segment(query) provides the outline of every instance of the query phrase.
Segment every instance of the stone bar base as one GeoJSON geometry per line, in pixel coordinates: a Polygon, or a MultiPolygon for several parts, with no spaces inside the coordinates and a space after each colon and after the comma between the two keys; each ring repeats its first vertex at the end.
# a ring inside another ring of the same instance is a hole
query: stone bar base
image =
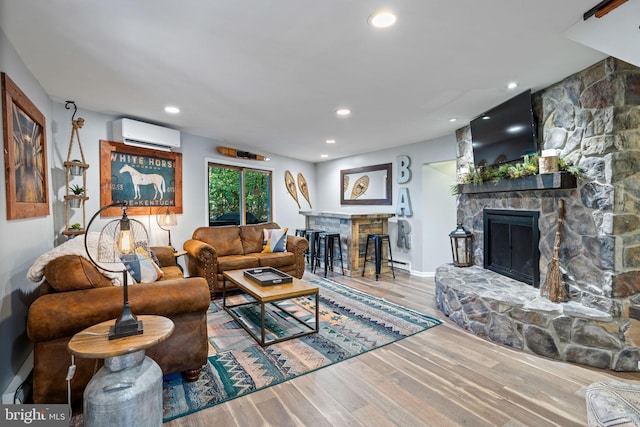
{"type": "Polygon", "coordinates": [[[622,339],[632,320],[616,319],[609,314],[587,307],[576,302],[554,303],[541,296],[538,289],[477,266],[462,268],[447,264],[436,269],[435,282],[435,298],[437,307],[456,324],[483,338],[520,350],[554,359],[572,362],[604,369],[620,371],[638,371],[637,362],[640,358],[640,348],[629,346],[622,339]]]}
{"type": "MultiPolygon", "coordinates": [[[[344,259],[344,274],[348,276],[357,276],[362,274],[362,268],[364,261],[364,253],[367,234],[388,234],[388,219],[396,214],[388,213],[356,214],[318,211],[300,211],[306,218],[306,228],[340,233],[344,259]]],[[[367,269],[366,273],[375,275],[375,263],[367,263],[367,269]]],[[[333,270],[340,272],[340,265],[338,260],[333,270]]],[[[383,273],[390,270],[385,262],[382,269],[383,273]]],[[[383,258],[388,258],[385,248],[383,258]]]]}

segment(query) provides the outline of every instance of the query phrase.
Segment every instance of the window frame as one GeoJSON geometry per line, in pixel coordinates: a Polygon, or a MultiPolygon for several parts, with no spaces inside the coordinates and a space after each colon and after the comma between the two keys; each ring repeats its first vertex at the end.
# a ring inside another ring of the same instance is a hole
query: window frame
{"type": "Polygon", "coordinates": [[[245,188],[244,171],[249,170],[269,173],[270,181],[269,202],[270,210],[268,222],[272,222],[274,217],[274,202],[273,198],[274,192],[274,176],[275,172],[274,168],[268,167],[258,167],[262,165],[251,164],[242,162],[229,161],[217,158],[205,158],[205,202],[204,210],[205,224],[210,227],[209,208],[209,168],[211,165],[239,169],[241,172],[240,182],[241,180],[242,191],[239,210],[241,208],[240,222],[243,226],[246,222],[246,201],[245,188]]]}

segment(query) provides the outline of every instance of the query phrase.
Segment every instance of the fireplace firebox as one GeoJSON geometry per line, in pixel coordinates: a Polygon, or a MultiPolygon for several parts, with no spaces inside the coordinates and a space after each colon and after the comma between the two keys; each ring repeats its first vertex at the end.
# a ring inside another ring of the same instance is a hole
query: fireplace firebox
{"type": "Polygon", "coordinates": [[[528,284],[536,288],[539,288],[539,230],[538,225],[539,211],[485,209],[483,213],[484,239],[484,268],[528,284]]]}

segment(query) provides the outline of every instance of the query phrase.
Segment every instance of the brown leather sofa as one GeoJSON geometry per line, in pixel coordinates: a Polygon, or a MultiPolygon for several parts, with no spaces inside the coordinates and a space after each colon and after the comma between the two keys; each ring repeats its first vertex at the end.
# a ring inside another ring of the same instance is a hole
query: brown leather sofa
{"type": "MultiPolygon", "coordinates": [[[[268,253],[262,253],[264,239],[262,230],[280,228],[276,222],[269,222],[254,225],[203,227],[197,228],[194,232],[191,239],[186,241],[183,246],[188,254],[188,268],[190,276],[204,277],[208,283],[212,299],[222,290],[223,272],[229,270],[264,267],[272,267],[300,279],[304,275],[305,265],[304,254],[310,244],[304,238],[287,234],[286,252],[268,253]]],[[[234,286],[228,282],[229,287],[234,286]]]]}
{"type": "MultiPolygon", "coordinates": [[[[92,325],[118,317],[122,311],[123,297],[122,287],[115,286],[86,259],[75,255],[64,255],[49,262],[44,271],[45,280],[40,284],[40,295],[29,308],[27,323],[27,333],[34,346],[33,397],[36,404],[67,403],[67,390],[66,375],[72,360],[67,345],[73,335],[92,325]]],[[[181,371],[186,380],[196,381],[202,367],[207,362],[208,348],[206,317],[210,302],[209,290],[206,281],[200,277],[184,278],[170,247],[153,247],[165,276],[155,282],[129,285],[129,301],[132,312],[137,315],[148,314],[165,316],[173,321],[175,326],[173,334],[166,340],[146,350],[146,354],[157,362],[165,375],[181,371]]],[[[71,382],[72,400],[79,400],[87,383],[102,364],[102,360],[76,358],[76,372],[71,382]]]]}

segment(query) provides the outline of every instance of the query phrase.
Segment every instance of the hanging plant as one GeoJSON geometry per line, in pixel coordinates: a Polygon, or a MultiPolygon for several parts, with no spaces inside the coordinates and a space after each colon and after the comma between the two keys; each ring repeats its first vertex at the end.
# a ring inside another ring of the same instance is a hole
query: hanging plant
{"type": "MultiPolygon", "coordinates": [[[[69,166],[70,170],[70,174],[74,176],[78,176],[82,175],[82,167],[81,167],[77,165],[73,165],[69,166]]],[[[73,163],[83,164],[82,163],[80,160],[76,159],[75,159],[70,161],[73,163]]]]}

